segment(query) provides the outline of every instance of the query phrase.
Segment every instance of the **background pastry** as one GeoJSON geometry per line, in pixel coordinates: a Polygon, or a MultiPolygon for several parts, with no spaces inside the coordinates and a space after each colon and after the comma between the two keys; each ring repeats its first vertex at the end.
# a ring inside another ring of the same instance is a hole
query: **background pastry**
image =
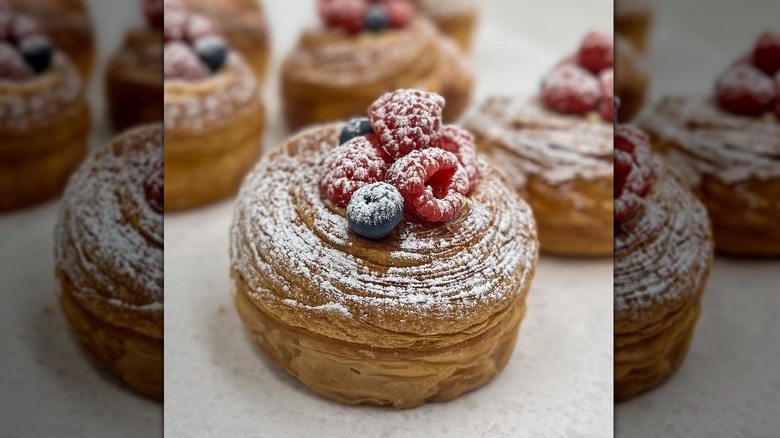
{"type": "Polygon", "coordinates": [[[478,6],[475,0],[414,0],[415,6],[421,14],[425,16],[435,23],[440,32],[454,40],[462,50],[469,51],[472,45],[473,39],[478,17],[478,6]]]}
{"type": "Polygon", "coordinates": [[[617,111],[618,120],[625,122],[632,120],[639,112],[644,104],[649,80],[644,65],[644,60],[632,45],[618,34],[615,38],[615,82],[614,86],[615,94],[619,100],[617,111]]]}
{"type": "Polygon", "coordinates": [[[61,287],[60,302],[67,321],[77,338],[95,360],[142,394],[161,400],[163,393],[163,239],[162,193],[163,189],[162,126],[152,125],[129,131],[92,155],[73,176],[64,195],[56,232],[56,272],[61,287]]]}
{"type": "Polygon", "coordinates": [[[615,33],[624,37],[640,52],[644,52],[647,48],[649,36],[652,27],[653,17],[653,6],[651,1],[647,0],[615,0],[615,33]]]}

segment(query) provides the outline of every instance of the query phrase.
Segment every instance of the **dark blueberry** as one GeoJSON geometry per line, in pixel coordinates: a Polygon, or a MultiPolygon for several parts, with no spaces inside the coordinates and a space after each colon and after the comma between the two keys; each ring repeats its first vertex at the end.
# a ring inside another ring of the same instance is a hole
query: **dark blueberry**
{"type": "Polygon", "coordinates": [[[383,182],[364,185],[354,193],[347,208],[348,222],[349,227],[357,234],[370,239],[380,239],[388,235],[400,221],[403,215],[404,201],[398,190],[393,186],[383,182]]]}
{"type": "Polygon", "coordinates": [[[227,59],[229,50],[228,47],[222,38],[216,37],[205,37],[197,40],[194,45],[196,52],[202,61],[208,66],[212,73],[218,71],[225,63],[227,59]]]}
{"type": "Polygon", "coordinates": [[[388,15],[384,9],[378,6],[372,6],[369,10],[366,16],[365,23],[365,27],[367,31],[374,32],[378,32],[387,28],[390,27],[390,19],[388,15]]]}
{"type": "Polygon", "coordinates": [[[30,37],[20,42],[20,50],[27,63],[29,64],[36,73],[42,73],[50,66],[54,55],[54,49],[51,43],[46,38],[37,36],[39,37],[30,37]]]}
{"type": "Polygon", "coordinates": [[[368,119],[369,118],[355,118],[346,123],[341,132],[338,143],[343,144],[354,138],[363,136],[367,134],[373,134],[374,132],[368,119]]]}

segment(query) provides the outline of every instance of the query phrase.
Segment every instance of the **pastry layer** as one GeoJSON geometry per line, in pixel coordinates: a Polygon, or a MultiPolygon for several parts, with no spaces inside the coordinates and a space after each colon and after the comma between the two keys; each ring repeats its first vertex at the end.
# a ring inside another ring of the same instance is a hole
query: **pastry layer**
{"type": "Polygon", "coordinates": [[[453,40],[463,51],[469,51],[472,45],[478,14],[478,6],[474,0],[414,0],[415,6],[419,12],[435,23],[440,32],[453,40]]]}
{"type": "Polygon", "coordinates": [[[620,100],[620,105],[618,109],[618,119],[622,124],[630,121],[641,109],[645,101],[649,81],[643,67],[643,61],[630,43],[624,38],[620,36],[615,36],[615,94],[620,100]]]}

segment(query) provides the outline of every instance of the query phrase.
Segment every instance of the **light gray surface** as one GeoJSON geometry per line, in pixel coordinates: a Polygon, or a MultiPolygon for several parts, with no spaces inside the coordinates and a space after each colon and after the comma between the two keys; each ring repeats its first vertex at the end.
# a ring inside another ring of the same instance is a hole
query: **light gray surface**
{"type": "MultiPolygon", "coordinates": [[[[151,437],[160,435],[162,428],[162,408],[160,404],[137,395],[112,376],[93,364],[72,336],[60,311],[56,293],[58,289],[54,276],[53,235],[59,203],[54,201],[44,205],[9,214],[0,214],[0,274],[3,303],[0,307],[0,418],[0,434],[4,437],[151,437]]],[[[92,16],[99,38],[98,56],[90,89],[90,103],[93,111],[94,127],[90,144],[94,148],[104,144],[111,134],[104,114],[103,71],[107,57],[119,44],[127,27],[142,21],[135,1],[91,0],[92,16]]]]}
{"type": "MultiPolygon", "coordinates": [[[[494,437],[607,437],[612,435],[612,264],[610,259],[593,260],[542,258],[529,298],[529,308],[512,361],[490,385],[447,404],[434,404],[407,411],[362,407],[345,407],[320,398],[272,365],[247,337],[231,302],[228,272],[228,233],[232,212],[232,200],[200,211],[166,217],[166,431],[171,436],[335,437],[346,436],[389,437],[485,436],[494,437]]],[[[542,75],[558,60],[574,50],[586,30],[612,28],[612,2],[607,0],[572,1],[494,1],[480,2],[484,8],[474,63],[478,74],[477,101],[491,93],[535,93],[542,75]]],[[[293,9],[288,1],[266,1],[274,44],[274,62],[265,94],[271,120],[265,143],[272,148],[285,137],[278,101],[277,69],[283,55],[292,47],[304,23],[315,23],[313,1],[297,2],[293,9]]]]}
{"type": "MultiPolygon", "coordinates": [[[[687,359],[677,374],[660,388],[616,406],[616,436],[636,438],[665,437],[777,437],[780,430],[780,345],[777,341],[780,325],[777,313],[780,308],[780,260],[744,260],[717,258],[703,300],[702,312],[687,359]]],[[[648,63],[653,83],[652,94],[655,99],[666,94],[701,95],[712,92],[715,79],[725,67],[740,55],[748,52],[759,33],[766,29],[777,29],[777,18],[780,14],[780,4],[773,0],[739,2],[702,0],[683,2],[665,0],[657,3],[657,16],[648,63]]]]}

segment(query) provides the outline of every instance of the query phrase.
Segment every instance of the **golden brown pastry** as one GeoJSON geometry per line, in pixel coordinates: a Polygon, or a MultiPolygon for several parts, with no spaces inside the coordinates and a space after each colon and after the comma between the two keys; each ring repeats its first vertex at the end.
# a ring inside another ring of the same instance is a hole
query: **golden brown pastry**
{"type": "Polygon", "coordinates": [[[162,126],[150,124],[127,132],[90,156],[73,176],[64,195],[56,232],[56,271],[61,289],[60,301],[63,312],[76,337],[95,360],[138,391],[161,401],[163,394],[163,227],[162,204],[163,178],[162,148],[162,126]]]}
{"type": "Polygon", "coordinates": [[[471,49],[478,16],[478,6],[474,0],[415,0],[414,4],[421,14],[435,23],[440,32],[454,40],[462,50],[467,51],[471,49]]]}
{"type": "Polygon", "coordinates": [[[713,247],[710,226],[705,209],[676,174],[668,169],[661,161],[650,156],[649,138],[635,128],[621,125],[616,134],[616,211],[614,272],[615,314],[615,401],[622,401],[660,385],[680,367],[687,353],[701,308],[700,301],[712,265],[713,247]]]}
{"type": "Polygon", "coordinates": [[[615,38],[616,47],[615,53],[616,57],[615,64],[615,94],[619,99],[619,105],[617,111],[618,120],[625,122],[631,121],[644,105],[649,80],[643,66],[643,60],[630,43],[618,34],[615,38]]]}
{"type": "Polygon", "coordinates": [[[652,2],[648,0],[616,0],[615,5],[615,33],[622,36],[631,42],[640,52],[644,52],[647,48],[649,35],[652,25],[654,15],[652,2]]]}
{"type": "Polygon", "coordinates": [[[411,19],[400,27],[382,27],[376,30],[369,30],[364,23],[354,31],[348,31],[331,22],[325,17],[325,23],[331,23],[330,27],[315,28],[304,31],[296,47],[284,61],[281,74],[283,104],[286,118],[290,129],[297,129],[307,125],[345,119],[364,113],[367,107],[383,93],[400,88],[416,88],[438,93],[446,99],[445,121],[455,120],[468,105],[473,84],[472,73],[458,49],[448,40],[441,37],[430,22],[421,18],[411,19]]]}
{"type": "Polygon", "coordinates": [[[83,80],[87,81],[90,77],[94,59],[95,44],[92,26],[87,6],[83,0],[9,0],[10,4],[19,12],[29,15],[40,24],[44,32],[61,51],[65,53],[80,73],[83,80]]]}
{"type": "MultiPolygon", "coordinates": [[[[90,122],[90,113],[84,95],[83,83],[77,71],[65,56],[38,35],[28,37],[14,36],[16,43],[0,38],[0,211],[31,205],[59,195],[69,176],[82,160],[86,151],[90,122]]],[[[14,23],[18,17],[18,13],[5,16],[14,23]]],[[[0,17],[5,13],[0,9],[0,17]]]]}
{"type": "MultiPolygon", "coordinates": [[[[359,124],[332,124],[307,130],[288,140],[250,173],[242,186],[231,232],[231,267],[237,310],[248,331],[273,362],[319,394],[341,403],[387,405],[408,409],[428,402],[447,401],[490,381],[508,362],[525,309],[525,299],[535,270],[538,244],[530,209],[495,170],[479,161],[479,179],[459,164],[467,143],[449,143],[454,138],[468,142],[468,135],[454,127],[441,127],[445,143],[430,143],[427,134],[413,137],[414,144],[390,141],[399,132],[378,121],[394,120],[383,111],[370,111],[372,129],[358,129],[359,124]]],[[[413,128],[419,133],[439,128],[442,116],[427,118],[436,108],[423,94],[417,115],[427,121],[413,128]]],[[[398,91],[378,105],[413,100],[407,91],[398,91]]]]}

